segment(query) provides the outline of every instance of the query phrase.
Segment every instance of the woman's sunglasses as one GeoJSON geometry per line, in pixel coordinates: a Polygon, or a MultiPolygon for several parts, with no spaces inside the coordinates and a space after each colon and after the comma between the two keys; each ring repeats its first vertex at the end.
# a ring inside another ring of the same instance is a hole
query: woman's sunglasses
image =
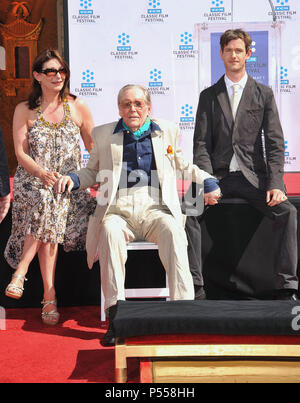
{"type": "Polygon", "coordinates": [[[66,76],[67,72],[66,68],[55,69],[53,68],[47,68],[49,69],[41,70],[41,73],[45,74],[48,77],[54,77],[59,73],[62,77],[62,75],[66,76]]]}

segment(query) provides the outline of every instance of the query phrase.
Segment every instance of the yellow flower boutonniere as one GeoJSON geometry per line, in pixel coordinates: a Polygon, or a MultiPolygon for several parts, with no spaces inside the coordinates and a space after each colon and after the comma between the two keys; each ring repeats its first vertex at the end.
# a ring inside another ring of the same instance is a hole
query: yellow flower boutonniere
{"type": "Polygon", "coordinates": [[[170,162],[173,168],[174,168],[174,151],[171,145],[168,146],[166,151],[167,151],[166,155],[170,162]]]}
{"type": "Polygon", "coordinates": [[[173,156],[174,154],[174,153],[173,149],[171,145],[169,145],[167,149],[167,153],[169,156],[173,156]]]}

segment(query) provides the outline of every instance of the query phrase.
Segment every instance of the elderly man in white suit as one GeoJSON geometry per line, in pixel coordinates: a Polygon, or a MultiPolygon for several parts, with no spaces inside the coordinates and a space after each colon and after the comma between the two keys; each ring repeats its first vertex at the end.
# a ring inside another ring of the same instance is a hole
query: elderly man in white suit
{"type": "MultiPolygon", "coordinates": [[[[90,159],[87,166],[74,174],[60,178],[56,185],[57,192],[86,188],[100,183],[98,203],[95,213],[90,218],[86,244],[88,264],[90,268],[98,257],[101,269],[101,280],[109,322],[114,318],[117,300],[125,300],[125,264],[127,257],[127,243],[141,238],[157,244],[160,258],[168,275],[171,300],[194,300],[194,288],[187,255],[187,240],[184,228],[184,222],[177,191],[177,175],[178,171],[199,184],[212,176],[184,160],[179,145],[179,130],[173,123],[162,120],[150,119],[151,106],[150,95],[146,89],[137,85],[127,85],[120,90],[118,98],[119,113],[121,117],[119,121],[95,127],[93,131],[94,146],[90,154],[90,159]]],[[[114,341],[108,331],[101,343],[110,346],[114,341]]],[[[213,192],[216,202],[220,195],[218,184],[213,192]]]]}

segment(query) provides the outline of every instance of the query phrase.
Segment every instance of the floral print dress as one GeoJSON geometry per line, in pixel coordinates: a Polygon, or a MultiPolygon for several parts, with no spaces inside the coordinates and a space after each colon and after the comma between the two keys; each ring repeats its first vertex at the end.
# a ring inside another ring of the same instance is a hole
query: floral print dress
{"type": "MultiPolygon", "coordinates": [[[[19,165],[14,176],[13,189],[14,197],[12,215],[12,230],[4,254],[7,261],[15,270],[20,260],[26,236],[30,234],[35,239],[44,243],[63,244],[65,251],[78,250],[84,250],[86,234],[89,216],[95,210],[96,202],[88,190],[73,191],[70,196],[67,192],[58,195],[52,188],[46,188],[40,179],[28,173],[23,167],[19,165]]],[[[80,129],[71,119],[68,102],[64,100],[64,119],[59,123],[55,124],[45,121],[40,106],[37,110],[37,119],[32,127],[28,131],[29,152],[32,159],[40,166],[49,171],[56,171],[63,175],[80,169],[81,161],[81,155],[79,142],[80,138],[80,129]]]]}

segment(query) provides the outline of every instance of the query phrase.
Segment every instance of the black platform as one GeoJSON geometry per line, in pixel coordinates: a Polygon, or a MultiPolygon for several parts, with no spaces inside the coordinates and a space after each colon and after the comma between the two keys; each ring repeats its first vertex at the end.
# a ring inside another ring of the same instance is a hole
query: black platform
{"type": "Polygon", "coordinates": [[[299,330],[292,328],[293,321],[297,320],[297,313],[293,312],[293,308],[299,306],[299,302],[287,301],[207,301],[166,301],[162,302],[148,301],[118,301],[117,312],[112,326],[115,336],[123,338],[148,335],[181,334],[232,335],[262,335],[299,336],[299,330]]]}

